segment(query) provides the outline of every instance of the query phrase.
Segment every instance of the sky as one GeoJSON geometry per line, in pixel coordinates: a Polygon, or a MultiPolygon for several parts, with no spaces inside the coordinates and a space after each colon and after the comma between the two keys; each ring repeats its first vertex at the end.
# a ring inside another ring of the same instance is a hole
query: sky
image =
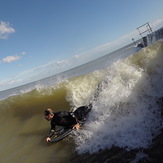
{"type": "MultiPolygon", "coordinates": [[[[138,35],[136,28],[145,23],[148,22],[154,27],[163,22],[163,12],[162,8],[163,4],[163,0],[122,0],[44,0],[0,0],[0,70],[0,91],[10,88],[48,76],[48,71],[50,72],[51,67],[56,67],[54,74],[71,67],[72,63],[81,64],[92,59],[108,53],[112,50],[123,45],[122,41],[127,39],[131,41],[132,36],[130,34],[138,35]],[[121,44],[116,44],[118,39],[120,39],[121,44]],[[85,60],[80,59],[85,57],[85,60]]],[[[49,75],[53,75],[51,71],[49,75]]]]}

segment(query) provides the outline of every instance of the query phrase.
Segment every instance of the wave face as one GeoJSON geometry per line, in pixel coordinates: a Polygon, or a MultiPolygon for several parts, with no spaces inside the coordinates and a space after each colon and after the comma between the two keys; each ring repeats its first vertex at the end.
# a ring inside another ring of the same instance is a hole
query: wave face
{"type": "Polygon", "coordinates": [[[163,90],[162,86],[163,80],[163,42],[159,41],[151,46],[141,50],[141,51],[123,60],[117,62],[113,65],[107,69],[106,75],[100,85],[100,89],[99,96],[93,103],[93,109],[86,124],[86,128],[79,132],[76,138],[77,149],[79,153],[88,152],[93,153],[98,151],[101,149],[111,148],[112,146],[116,146],[129,149],[146,148],[152,143],[152,139],[157,135],[162,127],[162,120],[160,108],[156,101],[161,97],[163,97],[163,90]]]}
{"type": "Polygon", "coordinates": [[[163,90],[162,86],[163,80],[163,41],[159,41],[143,49],[137,53],[126,58],[115,62],[111,66],[91,72],[88,74],[67,79],[59,83],[58,82],[53,85],[41,87],[38,86],[26,91],[22,89],[19,94],[16,94],[0,101],[0,125],[1,129],[0,148],[0,162],[38,162],[42,163],[47,162],[62,162],[70,160],[73,157],[77,157],[77,154],[90,153],[90,154],[116,146],[128,149],[146,148],[152,143],[152,139],[159,134],[162,124],[161,110],[157,100],[163,96],[163,90]],[[79,106],[88,104],[92,102],[93,106],[92,110],[84,127],[80,130],[74,133],[73,138],[69,137],[64,141],[50,145],[44,141],[49,130],[49,123],[45,121],[42,114],[45,109],[51,107],[56,111],[63,110],[73,110],[79,106]],[[95,99],[94,94],[99,94],[95,99]]]}

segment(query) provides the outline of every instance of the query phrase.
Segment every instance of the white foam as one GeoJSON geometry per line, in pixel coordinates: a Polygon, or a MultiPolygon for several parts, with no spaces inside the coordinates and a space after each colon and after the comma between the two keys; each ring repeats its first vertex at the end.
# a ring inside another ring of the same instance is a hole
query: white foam
{"type": "Polygon", "coordinates": [[[99,71],[95,71],[90,74],[85,75],[80,77],[75,78],[75,79],[68,82],[66,86],[67,91],[67,101],[69,101],[73,107],[78,107],[83,105],[87,105],[90,101],[92,98],[92,94],[93,96],[94,92],[96,89],[99,82],[100,81],[104,78],[105,74],[106,71],[102,70],[97,70],[99,71]]]}
{"type": "Polygon", "coordinates": [[[146,148],[150,145],[152,140],[159,131],[161,127],[161,120],[160,111],[153,95],[155,91],[150,78],[148,74],[144,70],[137,66],[133,65],[129,62],[120,61],[115,64],[112,67],[108,68],[108,72],[101,84],[101,91],[97,100],[93,104],[93,108],[84,129],[78,133],[75,139],[77,147],[77,151],[80,153],[88,152],[92,153],[96,152],[101,149],[111,148],[112,145],[128,149],[142,148],[146,148]]]}

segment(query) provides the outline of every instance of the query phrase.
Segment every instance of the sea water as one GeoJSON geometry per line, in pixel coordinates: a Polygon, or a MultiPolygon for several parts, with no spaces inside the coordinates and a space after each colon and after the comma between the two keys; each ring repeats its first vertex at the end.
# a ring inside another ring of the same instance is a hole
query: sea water
{"type": "Polygon", "coordinates": [[[159,133],[162,128],[162,123],[161,110],[157,102],[163,95],[162,82],[163,84],[163,41],[158,41],[137,52],[136,47],[128,46],[121,49],[115,52],[81,66],[45,79],[22,86],[1,92],[0,95],[0,125],[1,129],[0,148],[0,162],[67,162],[71,160],[79,154],[88,153],[92,154],[102,150],[110,149],[113,145],[128,150],[142,148],[147,148],[151,145],[152,141],[159,133]],[[73,133],[73,136],[55,144],[47,144],[45,140],[50,128],[50,124],[43,119],[43,111],[50,107],[56,111],[62,110],[73,111],[78,107],[91,103],[93,105],[92,109],[85,124],[81,130],[73,133]]]}

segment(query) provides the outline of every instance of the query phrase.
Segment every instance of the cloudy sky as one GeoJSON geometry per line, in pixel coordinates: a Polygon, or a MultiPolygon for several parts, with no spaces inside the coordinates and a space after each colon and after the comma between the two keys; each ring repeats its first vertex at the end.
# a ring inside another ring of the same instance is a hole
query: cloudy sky
{"type": "MultiPolygon", "coordinates": [[[[44,69],[52,68],[50,66],[58,66],[58,70],[64,70],[64,67],[68,67],[70,62],[77,60],[82,56],[90,56],[87,58],[99,57],[113,50],[119,46],[121,46],[131,40],[134,35],[138,35],[136,28],[144,23],[149,22],[154,27],[163,22],[163,12],[162,8],[163,4],[163,0],[139,0],[135,1],[127,0],[61,0],[27,0],[29,1],[21,0],[1,0],[0,11],[0,67],[1,71],[0,76],[0,84],[1,90],[7,89],[13,86],[21,85],[25,79],[29,76],[31,81],[36,79],[35,77],[31,78],[41,72],[43,79],[44,77],[44,69]],[[121,40],[118,44],[116,40],[121,40]]],[[[57,73],[57,67],[55,73],[57,73]]]]}

